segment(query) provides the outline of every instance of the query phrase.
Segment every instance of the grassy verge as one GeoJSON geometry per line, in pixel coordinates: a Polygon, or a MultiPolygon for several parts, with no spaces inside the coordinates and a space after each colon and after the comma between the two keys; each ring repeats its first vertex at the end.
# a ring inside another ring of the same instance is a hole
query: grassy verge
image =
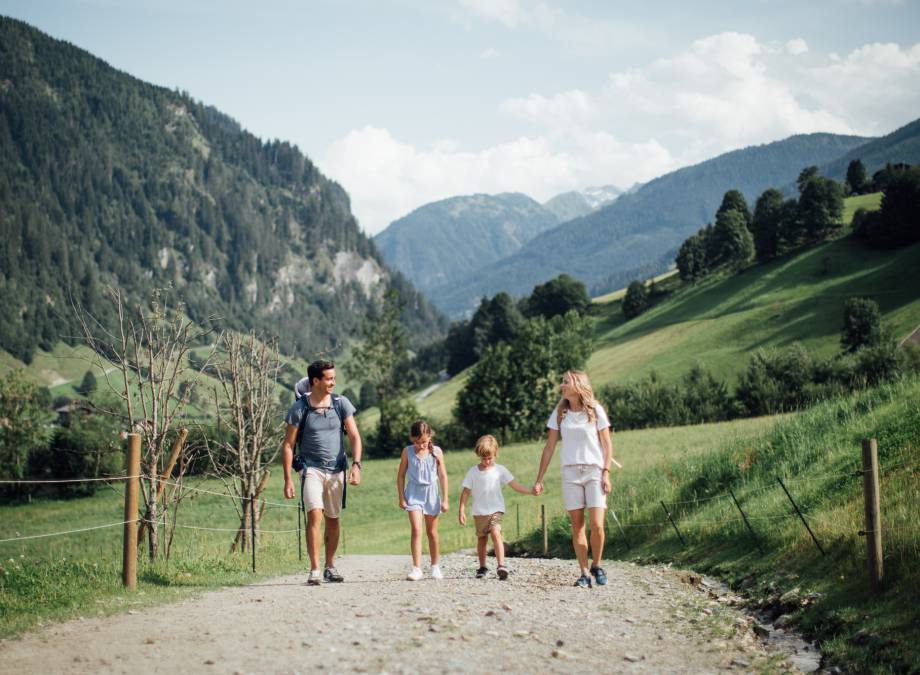
{"type": "MultiPolygon", "coordinates": [[[[120,585],[121,526],[53,537],[0,543],[0,636],[8,636],[50,621],[136,609],[223,586],[243,584],[268,576],[303,571],[307,563],[298,559],[296,533],[264,533],[258,542],[257,575],[251,573],[249,555],[227,554],[233,533],[191,529],[197,527],[233,529],[237,524],[233,499],[193,491],[179,508],[178,523],[170,561],[151,564],[141,556],[137,594],[123,591],[120,585]]],[[[361,487],[349,489],[340,552],[407,554],[409,533],[406,515],[397,508],[395,482],[397,459],[367,459],[361,487]]],[[[688,428],[625,432],[616,436],[617,454],[631,471],[652,468],[660,455],[687,460],[705,455],[717,443],[749,437],[773,426],[773,417],[688,428]]],[[[71,530],[122,521],[123,497],[119,483],[90,497],[68,500],[43,500],[28,504],[0,507],[0,539],[71,530]]],[[[539,526],[541,504],[551,518],[564,514],[558,489],[552,486],[540,499],[506,490],[507,513],[504,531],[509,539],[517,538],[539,526]]],[[[451,489],[451,511],[440,520],[442,548],[446,552],[475,546],[472,527],[461,528],[457,522],[456,509],[461,478],[476,461],[470,450],[446,453],[451,489]]],[[[528,443],[502,447],[500,459],[522,483],[531,484],[535,476],[542,444],[528,443]]],[[[264,530],[289,530],[297,527],[295,509],[269,506],[263,521],[264,530]]],[[[274,467],[266,496],[269,501],[281,503],[280,468],[274,467]]],[[[189,484],[201,489],[223,492],[223,486],[216,480],[189,484]]]]}
{"type": "MultiPolygon", "coordinates": [[[[822,640],[824,650],[838,663],[859,671],[908,672],[920,661],[920,526],[915,515],[920,504],[920,380],[913,379],[826,403],[780,422],[757,437],[728,442],[712,453],[679,457],[661,451],[645,465],[621,473],[610,502],[625,528],[631,549],[611,521],[607,556],[641,560],[667,560],[718,575],[777,612],[784,603],[793,621],[822,640]],[[871,596],[868,591],[865,542],[857,533],[864,528],[862,481],[854,472],[861,468],[860,442],[863,437],[878,438],[881,473],[881,498],[886,581],[883,593],[871,596]],[[820,555],[775,479],[781,476],[828,554],[820,555]],[[760,554],[729,495],[729,488],[736,494],[766,552],[760,554]],[[682,547],[659,502],[666,502],[688,544],[682,547]],[[777,601],[790,590],[800,600],[777,601]]],[[[555,555],[572,555],[567,524],[561,517],[551,524],[550,549],[555,555]]],[[[533,552],[542,549],[542,534],[534,532],[525,537],[524,545],[533,552]]]]}

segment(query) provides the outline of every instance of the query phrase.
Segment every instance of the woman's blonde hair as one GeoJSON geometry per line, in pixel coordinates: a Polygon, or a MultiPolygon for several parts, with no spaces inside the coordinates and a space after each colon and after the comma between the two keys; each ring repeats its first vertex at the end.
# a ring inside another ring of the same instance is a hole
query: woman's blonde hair
{"type": "Polygon", "coordinates": [[[487,434],[482,436],[477,440],[474,451],[477,456],[481,459],[488,457],[496,457],[498,453],[499,447],[497,440],[492,434],[487,434]]]}
{"type": "MultiPolygon", "coordinates": [[[[571,380],[571,385],[581,402],[583,408],[588,417],[589,423],[596,423],[597,415],[595,407],[597,403],[589,378],[585,372],[578,370],[570,370],[563,373],[563,381],[567,378],[571,380]]],[[[570,408],[570,402],[564,396],[558,404],[556,409],[557,413],[557,424],[561,427],[562,422],[566,414],[570,408]]]]}
{"type": "Polygon", "coordinates": [[[424,420],[417,420],[410,426],[410,438],[417,447],[416,441],[427,437],[427,449],[431,451],[433,444],[434,432],[428,423],[424,420]]]}

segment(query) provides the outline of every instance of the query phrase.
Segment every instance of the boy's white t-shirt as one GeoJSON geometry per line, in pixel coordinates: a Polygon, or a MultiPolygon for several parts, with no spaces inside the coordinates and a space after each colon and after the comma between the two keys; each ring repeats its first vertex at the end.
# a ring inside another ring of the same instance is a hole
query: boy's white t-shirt
{"type": "Polygon", "coordinates": [[[604,468],[604,456],[599,437],[598,431],[610,427],[609,420],[602,406],[597,402],[595,406],[596,418],[596,424],[591,424],[585,411],[576,412],[569,410],[564,416],[561,429],[558,424],[558,416],[557,409],[553,409],[547,422],[548,429],[560,430],[561,440],[560,462],[562,466],[577,465],[594,465],[604,468]]]}
{"type": "Polygon", "coordinates": [[[502,488],[514,479],[510,471],[502,465],[495,464],[488,469],[483,471],[476,465],[469,470],[463,480],[462,487],[471,490],[472,500],[472,515],[476,516],[487,515],[505,511],[505,504],[502,493],[502,488]]]}

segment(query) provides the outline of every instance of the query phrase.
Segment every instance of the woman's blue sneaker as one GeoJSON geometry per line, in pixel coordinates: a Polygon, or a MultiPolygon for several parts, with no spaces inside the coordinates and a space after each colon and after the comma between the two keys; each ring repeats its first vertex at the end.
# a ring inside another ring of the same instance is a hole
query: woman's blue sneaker
{"type": "Polygon", "coordinates": [[[603,568],[599,567],[592,567],[590,570],[591,574],[593,575],[598,586],[602,586],[607,584],[607,576],[603,568]]]}
{"type": "Polygon", "coordinates": [[[583,573],[575,583],[574,586],[578,587],[587,588],[592,588],[592,582],[590,576],[583,573]]]}

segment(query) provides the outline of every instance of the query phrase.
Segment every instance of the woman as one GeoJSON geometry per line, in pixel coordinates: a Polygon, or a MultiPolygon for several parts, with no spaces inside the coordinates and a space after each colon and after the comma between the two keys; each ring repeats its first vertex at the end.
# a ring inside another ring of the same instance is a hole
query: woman
{"type": "Polygon", "coordinates": [[[604,570],[600,567],[605,539],[604,526],[607,494],[611,491],[610,468],[613,459],[609,420],[603,407],[596,401],[588,376],[582,371],[569,371],[564,374],[560,387],[562,398],[547,420],[548,438],[543,450],[534,490],[539,495],[544,489],[543,480],[558,441],[562,440],[560,456],[563,497],[572,527],[572,541],[581,572],[575,586],[592,587],[592,577],[599,586],[608,582],[604,570]],[[591,542],[592,564],[588,567],[588,546],[585,529],[585,508],[588,509],[591,527],[591,542]]]}

